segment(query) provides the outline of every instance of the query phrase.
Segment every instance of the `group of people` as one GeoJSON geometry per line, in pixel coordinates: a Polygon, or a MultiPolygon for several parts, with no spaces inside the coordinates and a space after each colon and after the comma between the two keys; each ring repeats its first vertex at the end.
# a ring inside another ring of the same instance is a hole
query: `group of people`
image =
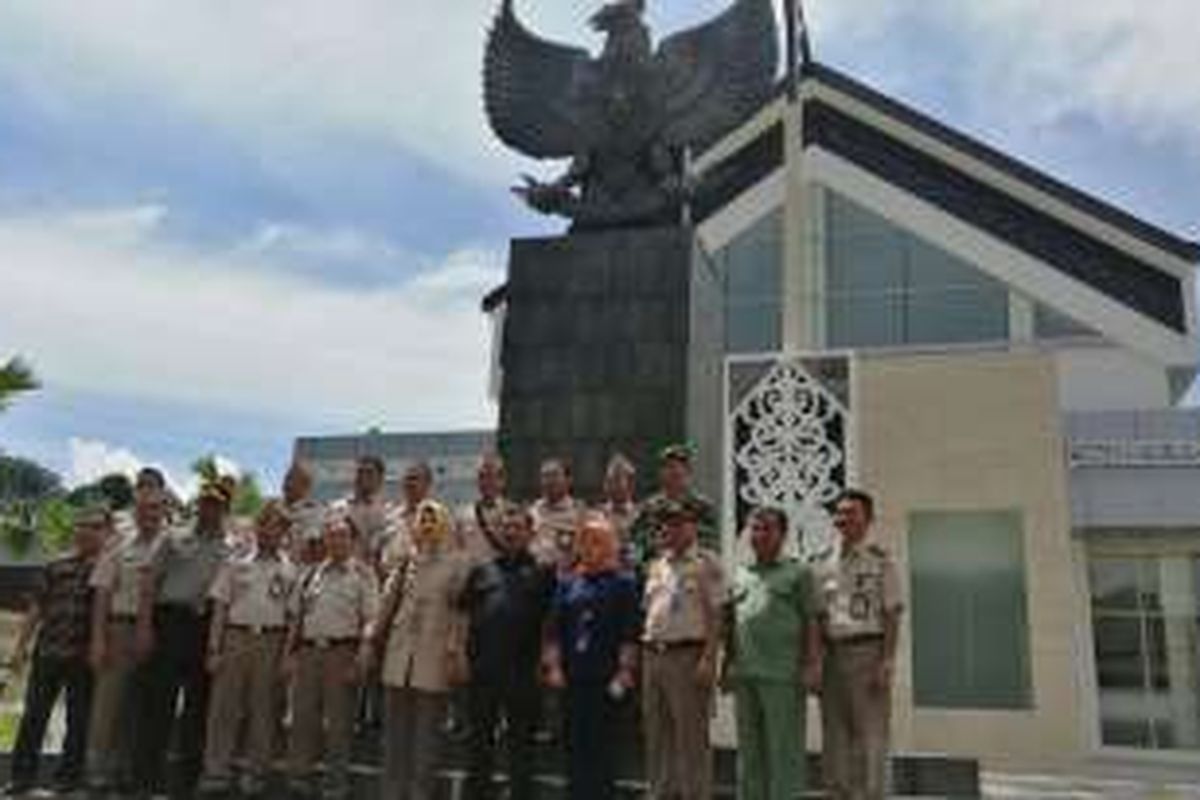
{"type": "Polygon", "coordinates": [[[691,488],[690,452],[676,445],[661,452],[658,492],[639,504],[633,464],[619,455],[609,463],[603,499],[590,505],[573,497],[568,464],[551,458],[540,466],[541,496],[527,505],[506,498],[504,464],[492,453],[478,461],[476,501],[455,512],[435,499],[429,466],[416,463],[404,472],[398,504],[384,497],[385,464],[374,456],[359,459],[353,496],[328,507],[311,499],[312,477],[301,463],[288,470],[281,499],[267,503],[255,519],[251,540],[229,535],[230,486],[219,481],[204,485],[186,527],[168,523],[162,475],[147,469],[138,476],[131,529],[123,532],[103,507],[79,515],[73,552],[45,566],[43,584],[17,644],[15,662],[31,661],[25,710],[13,756],[10,795],[34,787],[49,713],[65,689],[67,730],[57,776],[59,789],[153,796],[167,793],[168,754],[174,746],[180,789],[207,794],[261,794],[274,763],[282,755],[289,787],[301,795],[347,796],[354,728],[376,712],[382,726],[381,798],[433,798],[447,716],[456,706],[469,750],[468,798],[494,797],[496,753],[503,744],[509,798],[535,797],[533,746],[537,729],[559,727],[566,748],[570,798],[613,798],[623,709],[640,714],[650,796],[662,800],[698,800],[712,796],[710,724],[717,692],[731,692],[737,716],[739,798],[784,800],[806,787],[805,719],[808,693],[820,695],[824,731],[823,778],[830,797],[856,799],[884,796],[890,692],[901,604],[893,561],[869,535],[874,509],[870,495],[849,489],[835,503],[840,546],[809,562],[784,556],[790,523],[778,508],[752,509],[745,527],[753,558],[729,571],[722,565],[714,507],[691,488]]]}

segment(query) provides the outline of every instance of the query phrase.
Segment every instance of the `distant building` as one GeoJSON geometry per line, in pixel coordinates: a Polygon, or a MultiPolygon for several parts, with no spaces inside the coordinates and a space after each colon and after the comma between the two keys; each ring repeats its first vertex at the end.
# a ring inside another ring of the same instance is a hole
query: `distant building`
{"type": "Polygon", "coordinates": [[[438,433],[389,433],[373,432],[357,435],[297,438],[294,447],[294,458],[308,464],[314,479],[314,497],[325,502],[348,497],[352,491],[357,459],[368,454],[383,458],[387,468],[385,493],[390,498],[398,498],[402,475],[408,466],[419,461],[426,461],[433,471],[435,496],[452,505],[468,502],[474,496],[476,467],[480,454],[493,448],[494,434],[486,430],[438,433]]]}

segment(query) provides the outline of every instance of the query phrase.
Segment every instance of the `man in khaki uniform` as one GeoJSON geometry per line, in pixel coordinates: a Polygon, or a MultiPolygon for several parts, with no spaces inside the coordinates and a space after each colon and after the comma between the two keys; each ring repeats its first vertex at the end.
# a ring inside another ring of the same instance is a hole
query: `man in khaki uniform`
{"type": "Polygon", "coordinates": [[[326,796],[338,798],[349,795],[348,771],[357,691],[364,667],[359,658],[360,643],[379,610],[378,582],[374,569],[352,556],[356,546],[352,527],[345,516],[334,514],[325,523],[326,560],[306,579],[294,595],[296,617],[289,630],[287,669],[295,675],[292,736],[289,749],[293,787],[301,794],[308,792],[312,770],[324,754],[327,777],[326,796]]]}
{"type": "Polygon", "coordinates": [[[308,468],[300,462],[295,462],[289,468],[282,485],[283,504],[282,509],[289,522],[286,548],[291,555],[292,561],[297,564],[306,562],[306,554],[321,549],[312,545],[319,542],[322,536],[322,525],[324,514],[324,505],[311,497],[312,485],[312,475],[308,468]]]}
{"type": "Polygon", "coordinates": [[[386,472],[385,462],[377,456],[363,456],[357,462],[353,496],[346,501],[347,514],[355,529],[359,556],[367,563],[374,566],[378,563],[381,553],[392,537],[392,510],[384,495],[386,472]]]}
{"type": "Polygon", "coordinates": [[[708,728],[722,638],[721,611],[725,596],[723,573],[717,555],[697,545],[697,519],[692,506],[682,503],[666,503],[661,510],[664,525],[662,554],[649,564],[645,592],[646,613],[643,634],[643,711],[650,796],[655,800],[707,800],[711,795],[712,759],[708,728]]]}
{"type": "Polygon", "coordinates": [[[88,740],[87,772],[89,784],[99,792],[116,788],[116,783],[131,780],[134,721],[131,713],[133,709],[132,680],[140,660],[137,644],[137,617],[144,579],[158,548],[166,517],[162,493],[148,490],[138,492],[135,511],[135,535],[115,545],[104,553],[91,576],[90,584],[95,592],[92,616],[90,662],[95,674],[95,684],[88,740]]]}
{"type": "Polygon", "coordinates": [[[874,513],[874,502],[869,494],[848,489],[837,502],[834,522],[841,536],[840,553],[818,556],[817,581],[823,610],[820,616],[824,656],[809,663],[821,665],[809,679],[810,685],[820,685],[824,744],[823,773],[827,790],[835,800],[882,800],[887,789],[887,769],[891,692],[899,624],[903,608],[894,561],[883,547],[867,540],[874,513]]]}
{"type": "Polygon", "coordinates": [[[232,760],[238,738],[236,734],[245,723],[248,772],[242,787],[242,795],[260,794],[274,754],[279,710],[278,676],[286,632],[288,605],[298,574],[296,567],[280,547],[290,524],[282,504],[270,503],[259,512],[255,522],[256,550],[225,565],[210,591],[214,606],[208,649],[208,665],[214,676],[206,743],[203,788],[207,792],[226,792],[231,788],[232,760]]]}
{"type": "Polygon", "coordinates": [[[636,467],[624,454],[617,453],[609,460],[606,470],[604,484],[605,499],[598,508],[612,523],[621,545],[622,560],[626,566],[634,566],[634,554],[631,536],[633,527],[639,512],[635,495],[636,481],[636,467]]]}
{"type": "Polygon", "coordinates": [[[226,525],[231,498],[229,483],[221,479],[203,484],[197,498],[194,524],[189,530],[170,531],[162,537],[145,575],[138,614],[138,635],[151,643],[150,655],[138,672],[138,734],[135,744],[135,780],[143,794],[165,794],[168,788],[167,768],[169,751],[174,746],[179,782],[190,792],[202,774],[210,678],[205,665],[209,628],[209,593],[216,576],[231,553],[226,538],[226,525]]]}
{"type": "Polygon", "coordinates": [[[461,508],[457,513],[455,538],[457,546],[465,553],[470,565],[485,563],[503,553],[503,522],[506,510],[510,504],[505,498],[506,475],[504,463],[498,454],[489,453],[481,456],[476,472],[478,497],[474,502],[461,508]]]}
{"type": "Polygon", "coordinates": [[[575,557],[574,548],[575,533],[586,507],[571,495],[571,477],[569,467],[560,459],[547,459],[540,468],[541,497],[533,503],[530,509],[534,525],[534,539],[530,550],[539,563],[553,566],[560,572],[567,572],[573,567],[575,557]]]}
{"type": "Polygon", "coordinates": [[[386,530],[382,534],[383,538],[379,553],[379,561],[382,574],[388,575],[397,564],[409,557],[412,553],[418,506],[431,495],[433,484],[433,472],[426,462],[416,462],[406,467],[401,482],[402,503],[389,509],[386,530]]]}

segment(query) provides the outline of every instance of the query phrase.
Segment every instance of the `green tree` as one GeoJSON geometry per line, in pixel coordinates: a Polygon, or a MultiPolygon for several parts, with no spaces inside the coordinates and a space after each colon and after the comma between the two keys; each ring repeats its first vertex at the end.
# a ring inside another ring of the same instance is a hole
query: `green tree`
{"type": "Polygon", "coordinates": [[[40,388],[40,383],[30,367],[20,357],[14,357],[0,368],[0,411],[5,410],[14,396],[20,393],[32,391],[40,388]]]}
{"type": "MultiPolygon", "coordinates": [[[[236,516],[253,516],[260,510],[265,501],[257,476],[251,471],[238,476],[230,508],[231,513],[236,516]]],[[[208,454],[193,462],[191,466],[192,472],[203,482],[215,482],[222,479],[216,456],[212,454],[208,454]]]]}
{"type": "Polygon", "coordinates": [[[206,454],[192,463],[191,468],[192,472],[203,482],[216,481],[221,477],[215,454],[206,454]]]}
{"type": "Polygon", "coordinates": [[[103,477],[93,483],[78,487],[67,494],[67,500],[70,505],[78,509],[96,505],[104,505],[114,511],[129,509],[134,503],[134,486],[127,475],[115,473],[103,477]]]}
{"type": "Polygon", "coordinates": [[[57,474],[31,460],[14,456],[0,455],[0,507],[10,503],[22,501],[38,501],[62,492],[62,480],[57,474]]]}
{"type": "Polygon", "coordinates": [[[237,486],[231,506],[231,511],[235,516],[252,517],[257,514],[264,504],[264,497],[256,475],[248,472],[239,477],[237,486]]]}
{"type": "Polygon", "coordinates": [[[44,503],[63,498],[62,480],[56,473],[30,460],[12,456],[0,456],[0,546],[13,556],[20,558],[31,553],[38,541],[40,510],[44,503]]]}
{"type": "Polygon", "coordinates": [[[63,498],[56,497],[43,501],[36,512],[36,526],[37,540],[43,552],[50,555],[62,552],[70,547],[73,539],[75,518],[78,509],[63,498]]]}

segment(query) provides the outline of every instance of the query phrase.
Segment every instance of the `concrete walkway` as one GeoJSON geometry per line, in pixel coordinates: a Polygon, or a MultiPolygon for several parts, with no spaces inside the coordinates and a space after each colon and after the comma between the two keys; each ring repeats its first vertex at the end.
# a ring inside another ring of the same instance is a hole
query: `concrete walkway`
{"type": "Polygon", "coordinates": [[[982,777],[982,795],[990,800],[1007,800],[1011,798],[1037,798],[1041,800],[1071,799],[1076,800],[1183,800],[1200,799],[1200,765],[1195,779],[1184,782],[1158,782],[1147,779],[1109,779],[1029,775],[1002,775],[985,773],[982,777]]]}

